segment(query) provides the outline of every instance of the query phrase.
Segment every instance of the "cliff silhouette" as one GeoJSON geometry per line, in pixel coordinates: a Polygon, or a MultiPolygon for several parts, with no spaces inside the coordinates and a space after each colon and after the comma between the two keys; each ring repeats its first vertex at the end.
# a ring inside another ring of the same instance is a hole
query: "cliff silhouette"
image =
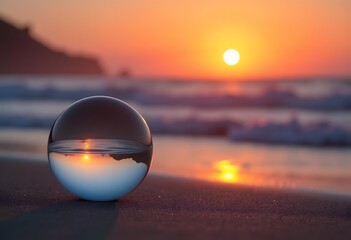
{"type": "Polygon", "coordinates": [[[55,50],[49,47],[32,37],[30,32],[30,28],[26,27],[22,29],[17,28],[9,23],[0,18],[0,74],[16,74],[55,75],[99,75],[104,74],[99,62],[94,58],[78,56],[72,56],[64,52],[55,50]]]}

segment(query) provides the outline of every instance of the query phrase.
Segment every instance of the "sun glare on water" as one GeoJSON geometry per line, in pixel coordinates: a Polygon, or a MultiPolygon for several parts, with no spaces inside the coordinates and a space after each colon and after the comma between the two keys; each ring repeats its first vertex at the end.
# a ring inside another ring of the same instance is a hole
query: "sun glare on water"
{"type": "Polygon", "coordinates": [[[215,172],[212,177],[213,177],[214,180],[219,181],[230,183],[234,183],[239,182],[239,166],[235,165],[233,165],[230,161],[226,160],[223,160],[216,162],[214,165],[215,172]]]}
{"type": "Polygon", "coordinates": [[[239,62],[240,58],[240,56],[239,52],[233,49],[229,49],[224,52],[223,57],[224,62],[228,65],[235,65],[239,62]]]}

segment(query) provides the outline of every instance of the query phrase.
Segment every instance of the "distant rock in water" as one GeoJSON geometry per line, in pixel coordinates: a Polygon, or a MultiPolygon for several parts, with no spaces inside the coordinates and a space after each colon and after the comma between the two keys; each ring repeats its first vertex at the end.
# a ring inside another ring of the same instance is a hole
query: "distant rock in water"
{"type": "Polygon", "coordinates": [[[64,52],[54,50],[35,39],[31,36],[29,27],[27,26],[22,29],[17,28],[1,19],[0,20],[0,74],[46,74],[83,75],[99,75],[104,74],[99,62],[93,58],[78,56],[72,56],[64,52]]]}

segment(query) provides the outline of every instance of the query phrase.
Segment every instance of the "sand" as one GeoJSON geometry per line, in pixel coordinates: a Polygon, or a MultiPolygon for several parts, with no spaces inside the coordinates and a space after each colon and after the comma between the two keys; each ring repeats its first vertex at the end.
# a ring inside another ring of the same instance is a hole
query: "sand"
{"type": "Polygon", "coordinates": [[[54,177],[47,163],[7,160],[1,159],[0,164],[0,239],[168,239],[351,239],[351,197],[297,191],[259,188],[211,183],[163,176],[149,175],[139,188],[121,200],[112,202],[91,202],[79,200],[63,189],[54,177]]]}

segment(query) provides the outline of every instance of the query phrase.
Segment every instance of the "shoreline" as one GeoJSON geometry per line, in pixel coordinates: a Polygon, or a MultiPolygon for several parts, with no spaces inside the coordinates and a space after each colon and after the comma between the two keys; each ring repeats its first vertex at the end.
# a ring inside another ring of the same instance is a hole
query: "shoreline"
{"type": "MultiPolygon", "coordinates": [[[[214,180],[207,178],[202,178],[195,176],[185,176],[168,172],[159,171],[159,169],[155,170],[151,167],[151,171],[149,171],[148,175],[157,176],[167,178],[171,178],[190,181],[198,181],[211,184],[218,184],[233,187],[238,186],[249,187],[297,192],[303,192],[315,194],[321,194],[344,197],[351,197],[350,187],[348,183],[351,179],[346,177],[329,177],[314,175],[310,176],[305,174],[296,174],[298,175],[291,174],[287,176],[280,174],[262,173],[257,177],[257,181],[266,178],[267,181],[276,181],[287,182],[287,185],[275,183],[256,183],[256,184],[244,182],[240,182],[230,183],[218,180],[214,180]],[[326,186],[306,185],[302,187],[303,183],[316,182],[316,180],[320,184],[327,184],[326,186]],[[288,183],[293,182],[298,183],[296,187],[288,183]],[[334,187],[326,187],[331,181],[334,187]]],[[[49,166],[47,156],[40,151],[38,152],[30,152],[26,149],[8,150],[4,150],[0,148],[0,165],[3,161],[7,162],[9,161],[28,163],[37,163],[49,166]]]]}

